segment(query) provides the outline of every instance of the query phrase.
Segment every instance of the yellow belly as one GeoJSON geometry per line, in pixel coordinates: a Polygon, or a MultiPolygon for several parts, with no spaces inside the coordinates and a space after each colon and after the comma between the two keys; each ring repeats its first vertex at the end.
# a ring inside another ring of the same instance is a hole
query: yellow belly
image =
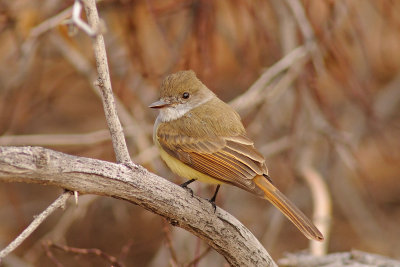
{"type": "Polygon", "coordinates": [[[215,184],[222,184],[223,182],[213,178],[210,176],[200,172],[190,167],[183,163],[179,160],[170,155],[164,150],[159,146],[160,155],[172,172],[184,178],[191,179],[198,179],[198,180],[206,183],[215,184]]]}

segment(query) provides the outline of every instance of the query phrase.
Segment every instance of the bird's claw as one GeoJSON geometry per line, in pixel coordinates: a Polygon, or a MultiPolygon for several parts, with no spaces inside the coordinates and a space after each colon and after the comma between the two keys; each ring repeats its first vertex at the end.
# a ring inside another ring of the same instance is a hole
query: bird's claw
{"type": "Polygon", "coordinates": [[[193,198],[194,195],[193,190],[187,186],[189,185],[189,184],[195,181],[195,179],[190,179],[192,180],[189,180],[182,184],[180,186],[186,190],[190,193],[193,198]]]}
{"type": "Polygon", "coordinates": [[[215,201],[215,199],[207,199],[210,203],[212,206],[214,210],[214,214],[216,211],[216,206],[217,208],[215,201]]]}
{"type": "Polygon", "coordinates": [[[195,196],[194,195],[193,190],[190,188],[186,186],[182,186],[182,188],[183,188],[191,194],[191,197],[195,196]]]}

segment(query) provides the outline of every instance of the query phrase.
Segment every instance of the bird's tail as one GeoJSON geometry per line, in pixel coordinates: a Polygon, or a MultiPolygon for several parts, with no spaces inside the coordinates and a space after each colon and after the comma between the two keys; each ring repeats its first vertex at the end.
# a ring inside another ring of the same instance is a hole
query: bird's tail
{"type": "Polygon", "coordinates": [[[263,197],[269,201],[281,211],[301,232],[309,239],[320,241],[324,240],[323,236],[313,223],[288,199],[264,176],[256,176],[253,180],[258,187],[265,193],[263,197]]]}

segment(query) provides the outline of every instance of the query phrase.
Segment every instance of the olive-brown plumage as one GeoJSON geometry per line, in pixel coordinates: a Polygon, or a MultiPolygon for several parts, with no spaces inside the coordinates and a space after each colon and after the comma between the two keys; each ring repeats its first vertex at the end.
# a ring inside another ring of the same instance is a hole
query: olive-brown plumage
{"type": "Polygon", "coordinates": [[[182,71],[168,76],[161,85],[161,99],[149,107],[161,109],[154,127],[154,140],[160,150],[161,156],[172,171],[183,177],[190,179],[198,179],[204,182],[219,184],[229,184],[239,187],[260,197],[267,199],[283,212],[298,228],[308,239],[323,240],[323,236],[308,218],[293,204],[270,182],[264,157],[256,150],[253,143],[247,136],[239,115],[227,104],[222,101],[199,80],[193,71],[182,71]]]}

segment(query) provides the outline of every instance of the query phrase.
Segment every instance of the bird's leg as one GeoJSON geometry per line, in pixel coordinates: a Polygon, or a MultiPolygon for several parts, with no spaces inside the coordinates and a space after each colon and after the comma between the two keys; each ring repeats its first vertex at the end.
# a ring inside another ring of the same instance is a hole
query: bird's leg
{"type": "Polygon", "coordinates": [[[193,191],[192,189],[188,187],[188,185],[195,181],[196,181],[196,179],[193,179],[189,180],[181,184],[180,186],[190,192],[192,197],[193,197],[193,191]]]}
{"type": "Polygon", "coordinates": [[[213,196],[209,201],[213,207],[214,209],[214,214],[216,211],[216,205],[215,203],[217,194],[219,190],[220,186],[220,184],[218,184],[216,188],[216,190],[213,196]]]}

